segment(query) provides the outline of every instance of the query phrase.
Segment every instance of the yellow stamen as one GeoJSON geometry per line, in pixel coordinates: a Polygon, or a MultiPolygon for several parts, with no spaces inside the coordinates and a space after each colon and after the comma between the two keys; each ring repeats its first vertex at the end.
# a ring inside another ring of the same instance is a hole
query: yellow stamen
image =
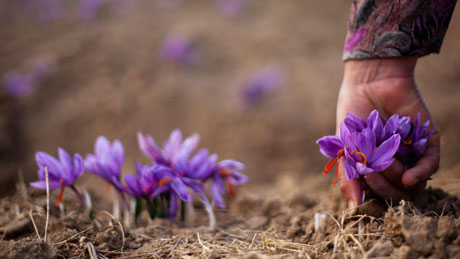
{"type": "Polygon", "coordinates": [[[161,179],[158,184],[158,187],[161,187],[165,184],[171,182],[171,181],[169,177],[165,177],[161,179]]]}
{"type": "Polygon", "coordinates": [[[359,151],[355,150],[354,149],[351,153],[352,156],[355,152],[358,156],[358,160],[365,165],[367,165],[367,158],[365,154],[359,151]]]}
{"type": "Polygon", "coordinates": [[[402,143],[407,146],[413,145],[411,144],[413,143],[412,140],[406,140],[402,143]]]}

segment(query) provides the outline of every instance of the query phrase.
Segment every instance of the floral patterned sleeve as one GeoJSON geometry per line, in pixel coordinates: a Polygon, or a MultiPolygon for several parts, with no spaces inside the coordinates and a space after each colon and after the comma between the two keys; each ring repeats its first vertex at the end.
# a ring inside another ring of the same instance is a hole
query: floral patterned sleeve
{"type": "Polygon", "coordinates": [[[456,0],[353,0],[347,36],[344,48],[343,60],[358,59],[366,59],[409,56],[417,55],[422,56],[432,53],[439,53],[443,39],[449,24],[456,2],[456,0]]]}

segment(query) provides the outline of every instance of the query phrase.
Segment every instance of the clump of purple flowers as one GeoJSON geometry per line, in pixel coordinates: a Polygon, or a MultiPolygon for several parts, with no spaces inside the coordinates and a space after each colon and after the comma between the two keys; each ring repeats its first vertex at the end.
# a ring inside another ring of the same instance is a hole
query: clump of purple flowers
{"type": "Polygon", "coordinates": [[[373,110],[366,121],[353,114],[348,113],[344,121],[340,126],[340,132],[339,136],[326,136],[320,139],[316,142],[319,146],[322,154],[332,159],[325,168],[322,174],[327,174],[337,163],[336,176],[333,183],[335,185],[338,172],[338,168],[341,158],[345,156],[344,163],[345,175],[348,180],[357,178],[372,173],[383,171],[393,163],[395,158],[402,162],[406,168],[413,167],[418,160],[422,157],[425,151],[427,142],[434,130],[428,133],[429,120],[422,125],[419,113],[415,123],[411,123],[410,117],[406,116],[393,115],[387,120],[379,114],[377,110],[373,110]]]}
{"type": "MultiPolygon", "coordinates": [[[[162,147],[158,146],[152,137],[138,133],[138,141],[141,151],[151,159],[151,163],[146,165],[137,162],[136,169],[136,175],[128,174],[124,176],[124,184],[121,180],[122,170],[124,159],[124,148],[120,141],[116,140],[111,142],[103,136],[97,137],[94,154],[88,154],[84,160],[76,153],[73,163],[70,157],[63,149],[59,149],[60,161],[42,152],[37,152],[38,174],[40,181],[30,184],[36,188],[44,189],[44,168],[49,167],[50,183],[50,189],[61,188],[61,193],[67,185],[76,190],[73,184],[83,173],[84,169],[89,172],[100,177],[114,188],[124,207],[124,215],[129,217],[129,206],[125,198],[126,194],[136,198],[136,208],[135,213],[136,219],[139,214],[143,203],[152,218],[157,217],[165,217],[174,219],[179,211],[184,219],[185,203],[191,203],[194,197],[198,196],[208,209],[212,207],[206,195],[206,183],[209,179],[210,193],[213,201],[220,208],[225,208],[224,194],[231,198],[235,193],[235,186],[244,184],[248,181],[248,177],[238,172],[246,168],[243,164],[235,160],[225,160],[217,162],[217,154],[211,154],[205,147],[194,153],[201,138],[197,133],[183,140],[181,130],[174,130],[162,147]]],[[[63,200],[61,194],[59,201],[63,200]]]]}

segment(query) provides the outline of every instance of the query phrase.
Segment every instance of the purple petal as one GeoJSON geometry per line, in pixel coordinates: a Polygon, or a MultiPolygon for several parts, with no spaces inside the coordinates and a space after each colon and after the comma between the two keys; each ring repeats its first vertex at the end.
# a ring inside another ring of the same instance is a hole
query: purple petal
{"type": "Polygon", "coordinates": [[[84,162],[82,156],[78,154],[74,154],[73,169],[73,174],[74,180],[75,180],[83,174],[84,170],[84,165],[83,167],[84,162]]]}
{"type": "Polygon", "coordinates": [[[102,136],[98,136],[95,143],[95,153],[97,157],[98,157],[109,152],[110,152],[110,144],[109,140],[106,137],[102,136]]]}
{"type": "Polygon", "coordinates": [[[359,174],[363,175],[368,174],[374,172],[374,170],[373,169],[368,167],[365,164],[358,162],[356,164],[356,168],[359,174]]]}
{"type": "Polygon", "coordinates": [[[116,161],[118,168],[121,168],[124,162],[124,149],[122,144],[119,140],[115,140],[113,143],[112,148],[112,152],[111,152],[115,161],[116,161]]]}
{"type": "Polygon", "coordinates": [[[171,187],[174,191],[175,193],[179,195],[180,199],[186,202],[192,201],[191,200],[191,199],[188,191],[185,185],[179,178],[175,177],[172,181],[171,183],[171,187]]]}
{"type": "MultiPolygon", "coordinates": [[[[38,189],[46,190],[46,182],[44,181],[35,181],[37,182],[32,182],[31,181],[30,186],[38,189]]],[[[59,181],[49,181],[50,190],[53,190],[61,188],[61,185],[59,181]]]]}
{"type": "Polygon", "coordinates": [[[343,122],[350,132],[359,132],[366,127],[366,123],[364,120],[357,116],[351,113],[347,113],[346,116],[346,117],[343,122]]]}
{"type": "Polygon", "coordinates": [[[72,159],[70,155],[63,149],[59,147],[58,149],[58,153],[61,166],[63,167],[65,171],[70,172],[72,171],[73,165],[72,159]]]}
{"type": "Polygon", "coordinates": [[[373,110],[370,114],[368,118],[367,124],[368,128],[372,129],[375,135],[377,140],[380,140],[383,134],[383,124],[379,114],[377,110],[373,110]]]}
{"type": "Polygon", "coordinates": [[[383,163],[392,158],[398,149],[400,142],[400,138],[399,134],[395,134],[387,140],[382,143],[377,149],[374,154],[369,157],[368,158],[368,162],[369,166],[373,168],[378,166],[379,164],[383,163]]]}
{"type": "Polygon", "coordinates": [[[37,152],[36,155],[36,161],[39,166],[45,168],[43,167],[48,167],[48,171],[50,176],[50,178],[60,179],[61,172],[64,170],[61,165],[59,161],[54,157],[44,152],[37,152]]]}
{"type": "Polygon", "coordinates": [[[229,180],[232,185],[239,185],[246,184],[248,181],[248,177],[245,175],[235,171],[230,171],[230,172],[232,176],[229,180]]]}
{"type": "Polygon", "coordinates": [[[346,159],[344,163],[345,174],[347,179],[348,180],[360,178],[359,177],[358,171],[351,165],[355,163],[354,161],[350,159],[346,159]]]}
{"type": "Polygon", "coordinates": [[[342,141],[343,145],[343,147],[354,147],[354,142],[353,142],[351,134],[349,130],[344,123],[341,123],[340,128],[340,137],[342,141]]]}
{"type": "Polygon", "coordinates": [[[245,168],[244,164],[238,161],[229,159],[227,160],[223,160],[217,163],[216,168],[216,170],[225,169],[236,170],[241,171],[239,170],[244,170],[245,168]]]}
{"type": "Polygon", "coordinates": [[[158,162],[158,161],[162,160],[163,157],[161,149],[160,149],[151,136],[146,136],[139,132],[137,136],[138,140],[138,144],[141,150],[145,155],[158,162]]]}
{"type": "Polygon", "coordinates": [[[197,146],[200,140],[200,136],[198,134],[194,134],[194,135],[186,139],[182,145],[180,149],[180,152],[177,153],[173,160],[173,162],[182,161],[187,161],[190,155],[197,146]]]}
{"type": "Polygon", "coordinates": [[[174,220],[175,216],[176,217],[178,209],[178,197],[173,191],[170,195],[170,205],[168,213],[168,216],[169,220],[174,220]]]}
{"type": "Polygon", "coordinates": [[[164,154],[167,159],[171,159],[174,157],[175,153],[179,151],[182,141],[182,134],[180,130],[178,128],[171,133],[169,138],[164,144],[164,154]]]}
{"type": "Polygon", "coordinates": [[[319,147],[319,151],[325,156],[330,158],[334,158],[337,157],[337,152],[338,154],[339,150],[343,149],[343,144],[339,137],[337,136],[326,136],[317,140],[316,143],[319,147]]]}
{"type": "Polygon", "coordinates": [[[215,181],[212,181],[210,185],[210,190],[213,201],[216,203],[217,207],[221,209],[225,209],[226,208],[225,203],[221,194],[221,190],[220,189],[221,187],[219,183],[215,181]]]}
{"type": "Polygon", "coordinates": [[[209,153],[207,149],[203,148],[204,149],[200,149],[190,160],[188,166],[190,171],[195,171],[202,162],[208,157],[209,153]]]}
{"type": "Polygon", "coordinates": [[[372,169],[376,172],[380,172],[386,169],[394,162],[394,158],[392,158],[384,162],[380,163],[377,165],[372,167],[372,169]]]}
{"type": "Polygon", "coordinates": [[[372,155],[375,149],[376,145],[376,138],[372,129],[368,128],[367,128],[360,132],[362,133],[357,135],[357,139],[356,144],[360,152],[364,153],[368,159],[370,155],[372,155]]]}

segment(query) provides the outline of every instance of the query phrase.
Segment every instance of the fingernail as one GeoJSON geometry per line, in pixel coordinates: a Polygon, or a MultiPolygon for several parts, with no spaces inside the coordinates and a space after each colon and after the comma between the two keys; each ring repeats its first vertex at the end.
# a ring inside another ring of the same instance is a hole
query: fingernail
{"type": "Polygon", "coordinates": [[[420,183],[420,178],[415,178],[412,184],[412,186],[416,185],[419,181],[420,183]]]}
{"type": "Polygon", "coordinates": [[[355,202],[354,201],[350,199],[349,201],[348,199],[348,209],[353,209],[357,206],[355,202]]]}
{"type": "Polygon", "coordinates": [[[353,216],[357,214],[358,214],[358,205],[355,201],[351,200],[348,200],[348,214],[349,216],[353,216]]]}

